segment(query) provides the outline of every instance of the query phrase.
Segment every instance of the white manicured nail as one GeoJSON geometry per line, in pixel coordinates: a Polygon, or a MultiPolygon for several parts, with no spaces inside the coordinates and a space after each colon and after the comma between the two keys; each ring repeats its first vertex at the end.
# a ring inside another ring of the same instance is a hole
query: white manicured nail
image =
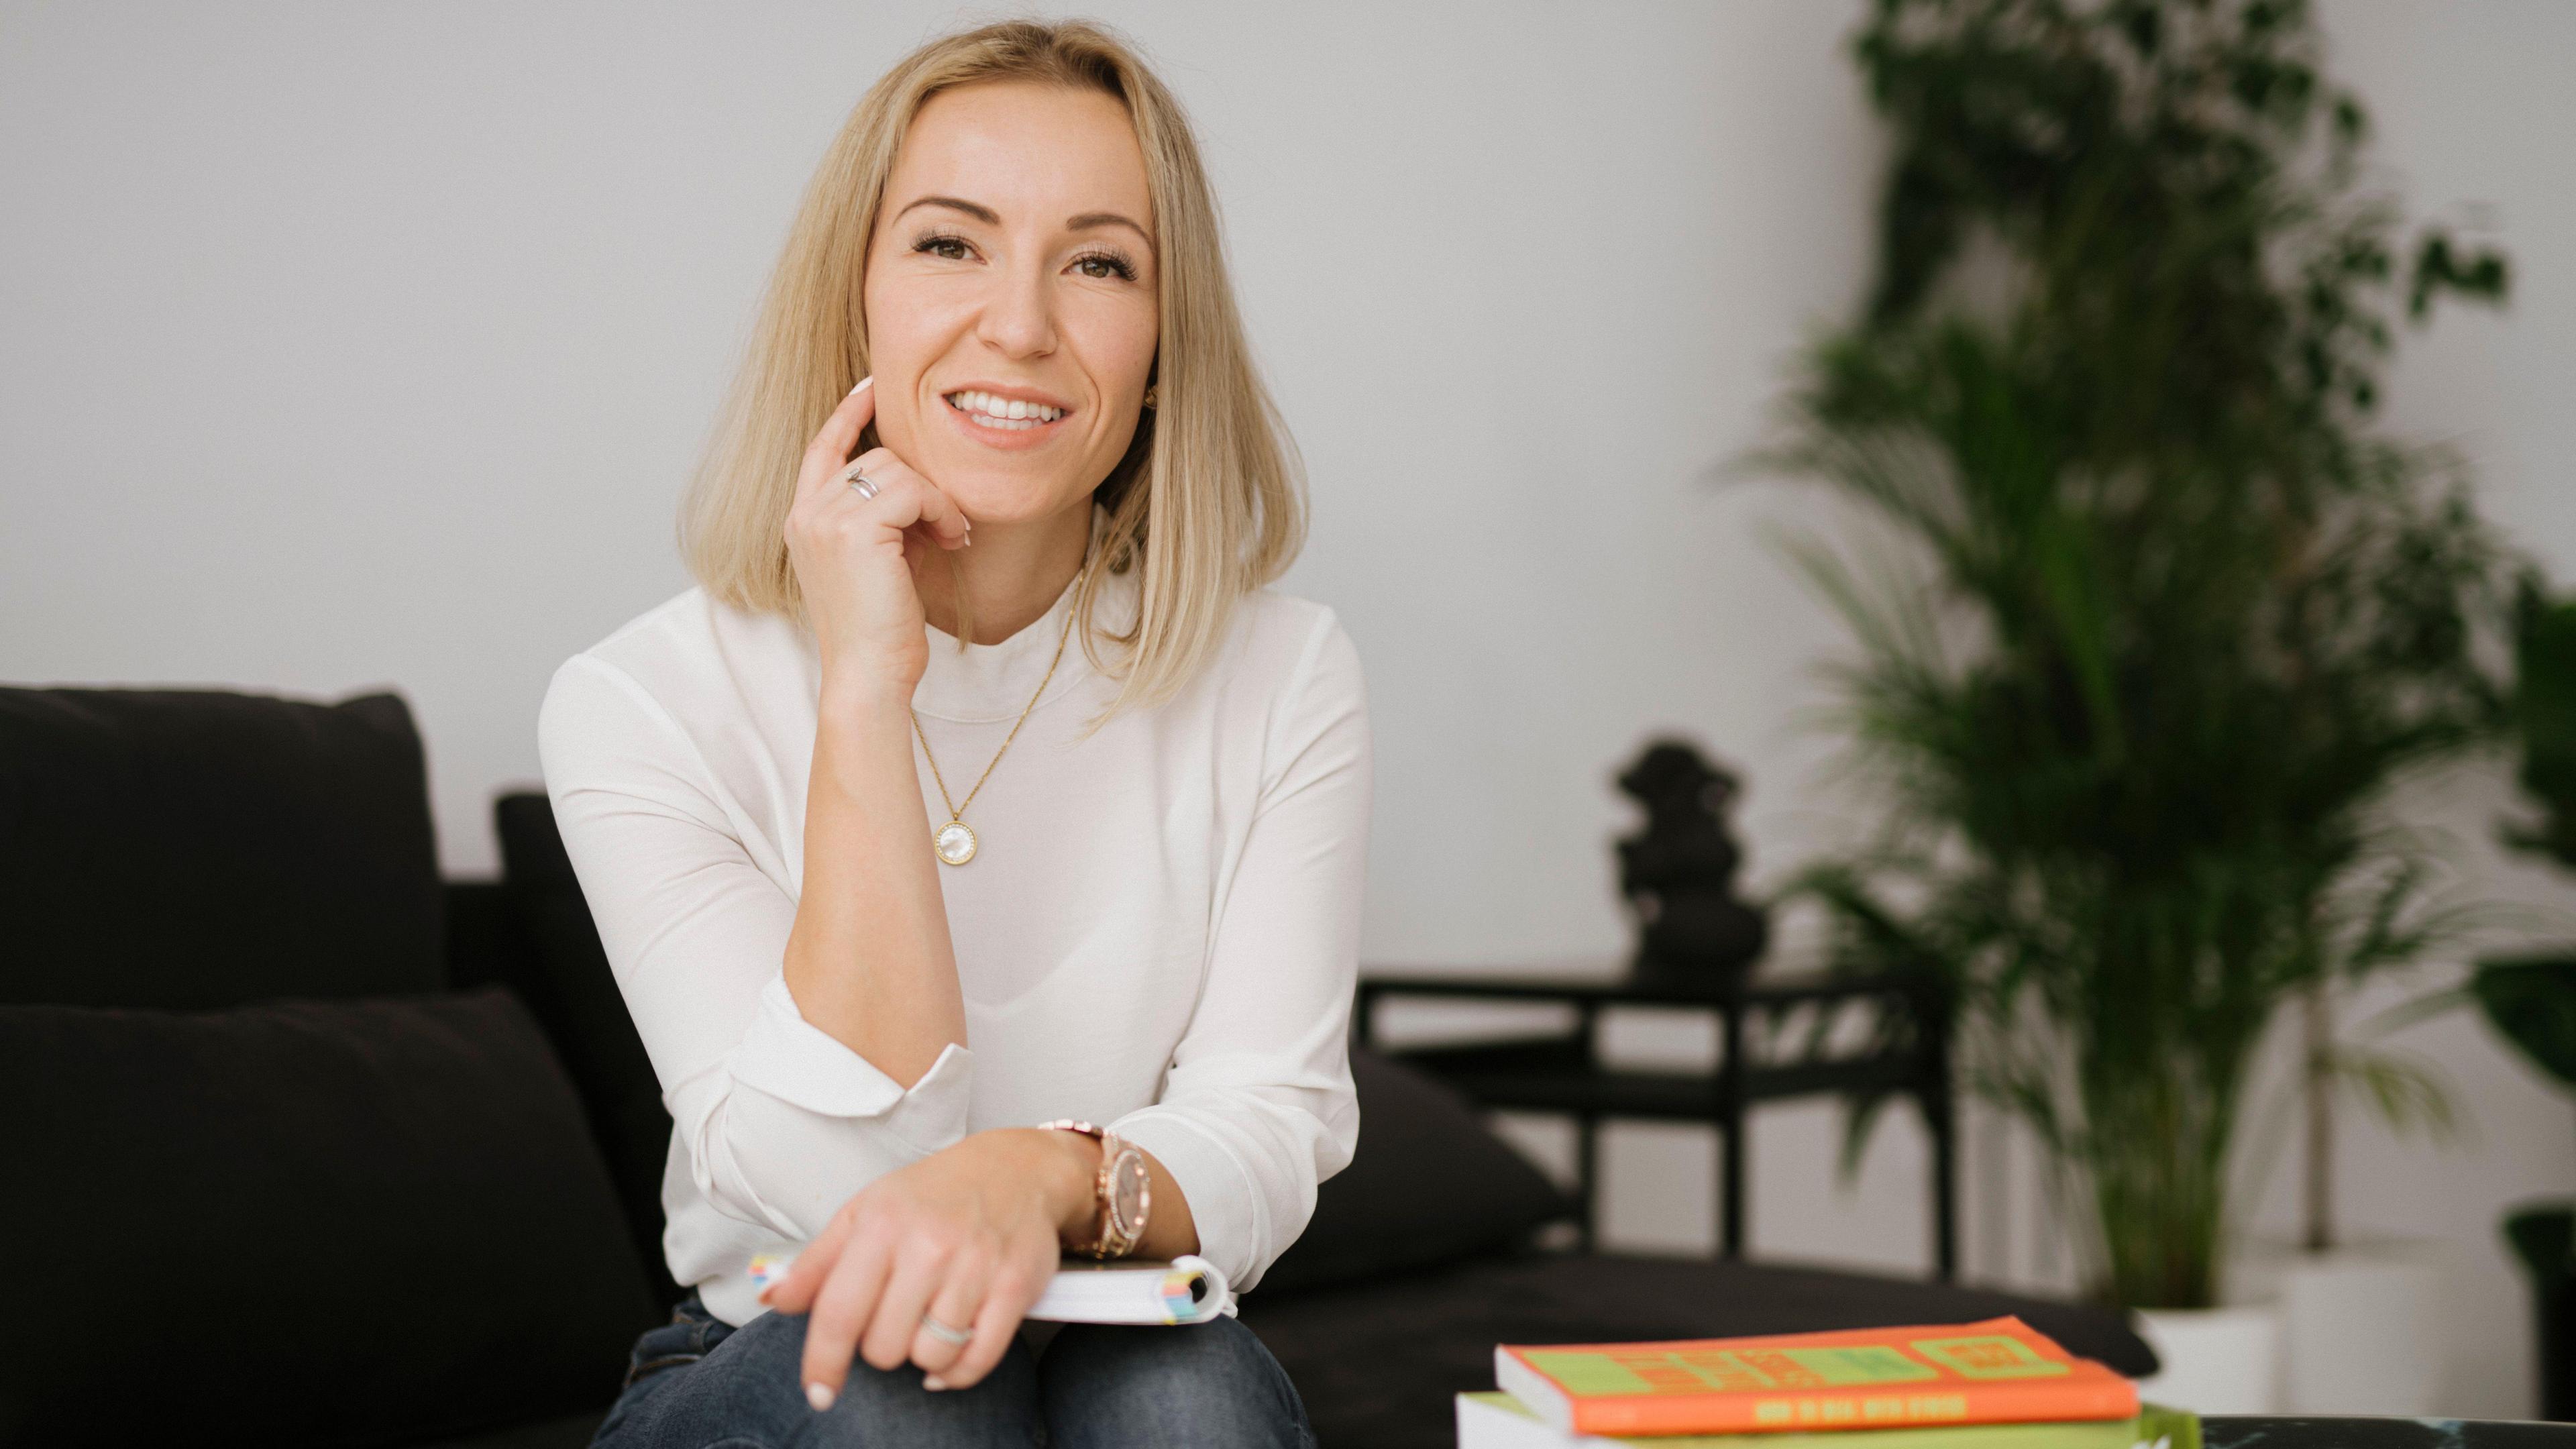
{"type": "Polygon", "coordinates": [[[871,376],[860,380],[853,388],[850,395],[854,395],[870,386],[873,380],[871,376]]]}
{"type": "Polygon", "coordinates": [[[834,1391],[820,1381],[807,1383],[806,1396],[812,1408],[817,1412],[828,1410],[835,1399],[834,1391]]]}
{"type": "Polygon", "coordinates": [[[944,1380],[932,1375],[926,1375],[923,1381],[925,1389],[932,1391],[944,1391],[950,1387],[944,1380]]]}

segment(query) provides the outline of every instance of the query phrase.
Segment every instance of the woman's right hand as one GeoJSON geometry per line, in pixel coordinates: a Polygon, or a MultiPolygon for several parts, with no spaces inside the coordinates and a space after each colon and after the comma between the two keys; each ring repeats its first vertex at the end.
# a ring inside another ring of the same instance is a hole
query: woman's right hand
{"type": "Polygon", "coordinates": [[[927,666],[925,617],[914,581],[913,560],[934,548],[966,547],[970,523],[952,499],[885,447],[872,449],[858,459],[861,472],[879,491],[869,498],[842,481],[861,431],[875,415],[872,379],[863,379],[826,420],[806,450],[784,532],[789,555],[820,650],[825,688],[889,693],[906,703],[927,666]]]}
{"type": "Polygon", "coordinates": [[[1087,1238],[1092,1230],[1099,1145],[1084,1135],[1050,1129],[1006,1128],[985,1130],[879,1177],[848,1200],[759,1300],[774,1311],[808,1314],[800,1372],[810,1401],[819,1411],[839,1396],[854,1358],[890,1372],[909,1360],[926,1372],[928,1389],[965,1388],[981,1380],[1003,1357],[1022,1319],[1051,1283],[1069,1234],[1087,1238]],[[968,1336],[964,1344],[940,1337],[924,1324],[934,1321],[968,1336]]]}

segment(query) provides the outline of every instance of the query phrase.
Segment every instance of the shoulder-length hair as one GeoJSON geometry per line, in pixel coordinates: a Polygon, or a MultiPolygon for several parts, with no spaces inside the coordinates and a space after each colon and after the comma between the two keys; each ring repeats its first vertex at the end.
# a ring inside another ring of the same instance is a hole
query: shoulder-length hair
{"type": "MultiPolygon", "coordinates": [[[[688,568],[714,597],[741,608],[804,620],[803,603],[783,537],[803,451],[826,417],[870,369],[862,289],[867,253],[899,146],[920,106],[942,90],[981,82],[1033,81],[1104,92],[1123,102],[1141,146],[1157,235],[1160,320],[1154,375],[1158,406],[1144,410],[1130,447],[1093,494],[1108,516],[1098,553],[1074,603],[1087,658],[1122,685],[1091,729],[1122,709],[1165,701],[1196,675],[1224,642],[1239,598],[1279,577],[1301,548],[1307,527],[1302,467],[1275,403],[1256,371],[1231,290],[1215,201],[1184,113],[1171,93],[1115,34],[1094,22],[1011,20],[932,40],[892,67],[856,105],[808,184],[735,379],[687,491],[679,527],[688,568]],[[1122,633],[1095,621],[1106,573],[1141,568],[1136,611],[1122,633]],[[1114,664],[1096,646],[1104,639],[1119,646],[1114,664]]],[[[960,649],[972,635],[971,615],[960,589],[960,649]]]]}

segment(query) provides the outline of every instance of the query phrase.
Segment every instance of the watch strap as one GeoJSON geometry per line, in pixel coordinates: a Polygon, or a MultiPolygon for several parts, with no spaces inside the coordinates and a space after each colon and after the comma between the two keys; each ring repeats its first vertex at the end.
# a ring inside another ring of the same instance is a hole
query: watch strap
{"type": "Polygon", "coordinates": [[[1136,1234],[1120,1234],[1113,1200],[1115,1164],[1125,1144],[1110,1129],[1076,1119],[1057,1119],[1037,1124],[1043,1130],[1065,1130],[1092,1137],[1101,1145],[1101,1159],[1094,1175],[1094,1219],[1097,1226],[1091,1241],[1073,1246],[1073,1251],[1098,1259],[1109,1259],[1132,1250],[1136,1234]]]}

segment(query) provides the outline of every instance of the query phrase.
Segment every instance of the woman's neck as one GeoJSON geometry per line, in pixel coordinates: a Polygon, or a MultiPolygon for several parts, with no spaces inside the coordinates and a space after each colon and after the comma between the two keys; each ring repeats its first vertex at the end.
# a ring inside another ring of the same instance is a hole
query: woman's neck
{"type": "Polygon", "coordinates": [[[961,582],[973,604],[974,643],[991,644],[1005,640],[1043,616],[1079,572],[1085,557],[1091,530],[1092,500],[1087,494],[1055,515],[1014,522],[989,521],[973,531],[973,546],[952,551],[932,550],[913,571],[927,623],[954,637],[958,632],[958,614],[951,581],[961,582]]]}

